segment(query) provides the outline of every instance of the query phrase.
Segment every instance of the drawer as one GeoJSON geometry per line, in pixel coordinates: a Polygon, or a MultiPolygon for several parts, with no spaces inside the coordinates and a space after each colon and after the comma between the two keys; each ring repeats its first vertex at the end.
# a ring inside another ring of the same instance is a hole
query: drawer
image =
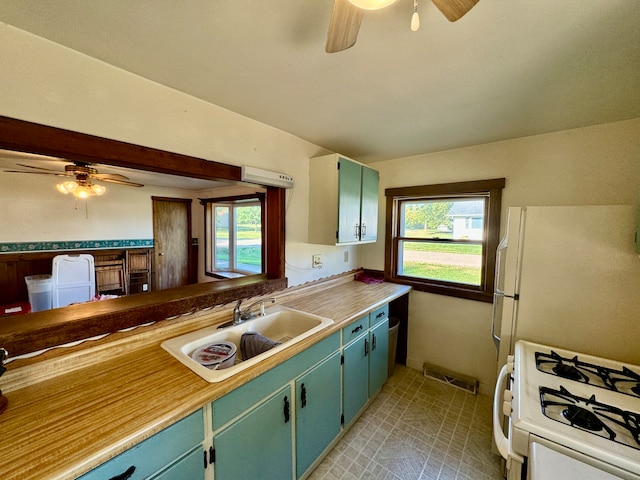
{"type": "Polygon", "coordinates": [[[365,315],[356,321],[350,324],[342,329],[342,346],[347,344],[354,339],[358,337],[367,331],[369,327],[369,315],[365,315]]]}
{"type": "Polygon", "coordinates": [[[375,326],[382,321],[388,318],[389,312],[389,306],[390,305],[386,304],[370,313],[370,326],[371,328],[375,326]]]}
{"type": "Polygon", "coordinates": [[[202,408],[189,416],[181,420],[103,464],[81,477],[80,480],[103,480],[112,478],[122,474],[128,470],[133,470],[129,478],[131,480],[141,480],[149,477],[202,443],[204,439],[204,424],[202,408]]]}
{"type": "Polygon", "coordinates": [[[203,452],[202,448],[197,448],[179,461],[174,464],[152,480],[182,480],[186,479],[193,480],[204,480],[205,474],[205,469],[203,459],[203,452]]]}

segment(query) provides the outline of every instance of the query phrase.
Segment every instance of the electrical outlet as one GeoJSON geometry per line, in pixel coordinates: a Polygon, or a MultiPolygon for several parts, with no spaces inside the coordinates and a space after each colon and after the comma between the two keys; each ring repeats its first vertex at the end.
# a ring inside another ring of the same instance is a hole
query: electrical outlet
{"type": "Polygon", "coordinates": [[[314,254],[312,257],[312,268],[316,269],[320,269],[322,268],[321,255],[319,254],[314,254]]]}
{"type": "Polygon", "coordinates": [[[344,256],[343,254],[344,262],[348,262],[349,260],[349,251],[344,251],[344,256]]]}

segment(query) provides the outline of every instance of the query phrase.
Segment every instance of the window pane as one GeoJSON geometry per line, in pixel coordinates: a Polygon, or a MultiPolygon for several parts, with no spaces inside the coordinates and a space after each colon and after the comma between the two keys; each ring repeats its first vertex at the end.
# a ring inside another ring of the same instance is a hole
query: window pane
{"type": "Polygon", "coordinates": [[[479,241],[483,240],[485,199],[463,199],[450,201],[436,200],[406,201],[401,203],[400,214],[400,236],[404,237],[464,240],[475,240],[479,241]]]}
{"type": "Polygon", "coordinates": [[[482,245],[477,244],[415,242],[409,241],[399,241],[399,254],[398,271],[399,275],[480,286],[481,282],[482,256],[482,245]]]}
{"type": "Polygon", "coordinates": [[[235,268],[242,271],[246,271],[256,273],[262,273],[262,230],[261,219],[262,221],[261,208],[258,204],[250,206],[238,206],[235,208],[236,218],[236,247],[235,268]]]}
{"type": "Polygon", "coordinates": [[[222,270],[229,269],[229,235],[230,211],[229,207],[223,206],[216,206],[214,210],[215,225],[214,242],[214,268],[222,270]]]}
{"type": "Polygon", "coordinates": [[[407,237],[432,238],[451,238],[452,222],[449,213],[454,202],[423,200],[425,201],[413,201],[403,202],[401,208],[401,213],[400,236],[407,237]]]}

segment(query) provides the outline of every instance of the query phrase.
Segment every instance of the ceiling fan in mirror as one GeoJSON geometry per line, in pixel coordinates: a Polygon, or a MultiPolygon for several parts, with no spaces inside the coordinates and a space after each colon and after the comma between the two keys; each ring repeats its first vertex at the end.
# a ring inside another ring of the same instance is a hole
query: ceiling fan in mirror
{"type": "Polygon", "coordinates": [[[51,175],[69,178],[56,186],[59,191],[64,194],[71,194],[78,198],[84,199],[93,196],[98,196],[106,193],[106,187],[100,184],[94,183],[95,180],[102,182],[112,183],[134,187],[142,187],[145,185],[129,181],[128,177],[120,174],[100,174],[96,168],[92,167],[90,163],[80,162],[75,162],[64,167],[64,171],[41,167],[17,163],[17,166],[34,170],[4,170],[5,172],[30,174],[51,175]]]}
{"type": "MultiPolygon", "coordinates": [[[[376,10],[385,8],[397,0],[334,0],[334,4],[325,49],[327,53],[336,53],[352,47],[356,42],[363,16],[366,10],[376,10]]],[[[450,22],[454,22],[466,14],[479,0],[431,0],[450,22]]],[[[418,0],[413,0],[413,14],[411,18],[411,29],[415,31],[419,28],[419,19],[417,11],[418,0]]]]}

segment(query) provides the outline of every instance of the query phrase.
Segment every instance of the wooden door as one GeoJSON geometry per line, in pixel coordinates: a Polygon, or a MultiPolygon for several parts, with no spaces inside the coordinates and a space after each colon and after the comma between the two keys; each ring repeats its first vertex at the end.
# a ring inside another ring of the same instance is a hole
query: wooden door
{"type": "Polygon", "coordinates": [[[159,290],[183,286],[189,283],[190,248],[191,238],[191,199],[152,197],[153,207],[154,251],[155,259],[154,288],[159,290]]]}

